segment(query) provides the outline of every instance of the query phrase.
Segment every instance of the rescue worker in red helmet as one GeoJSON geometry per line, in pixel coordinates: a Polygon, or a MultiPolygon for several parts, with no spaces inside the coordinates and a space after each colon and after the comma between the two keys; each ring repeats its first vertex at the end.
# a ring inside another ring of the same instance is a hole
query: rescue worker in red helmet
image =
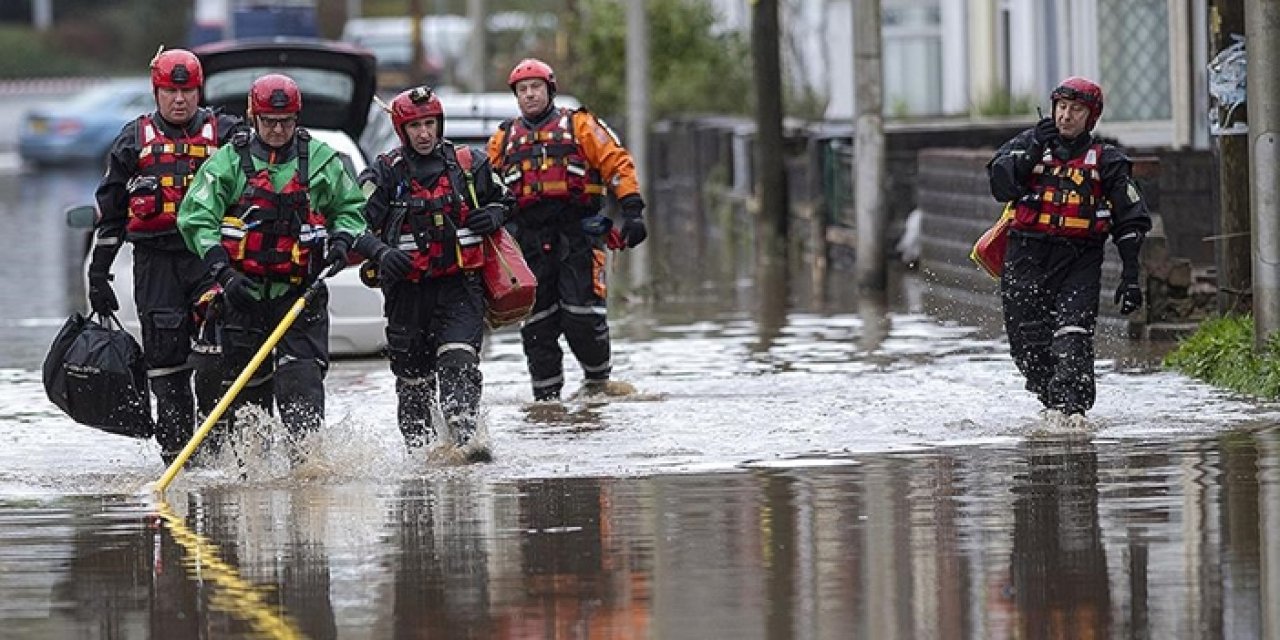
{"type": "Polygon", "coordinates": [[[512,70],[507,81],[518,102],[520,116],[502,123],[488,142],[488,154],[497,173],[518,199],[511,225],[538,283],[535,305],[521,332],[536,401],[558,401],[564,382],[560,335],[564,336],[583,369],[585,394],[624,393],[626,386],[611,383],[611,346],[606,311],[607,291],[605,249],[635,247],[648,237],[643,215],[644,206],[632,158],[609,127],[585,108],[571,110],[554,105],[557,83],[551,66],[531,57],[520,62],[512,70]],[[612,229],[612,221],[601,213],[608,190],[617,197],[623,220],[620,233],[612,229]]]}
{"type": "MultiPolygon", "coordinates": [[[[202,165],[178,213],[178,227],[189,249],[201,258],[208,274],[222,286],[225,306],[220,332],[225,388],[240,374],[305,289],[326,271],[331,273],[346,265],[348,250],[367,230],[361,211],[364,198],[335,149],[315,139],[298,122],[303,107],[302,94],[293,78],[273,73],[254,79],[249,89],[247,113],[252,130],[238,134],[202,165]]],[[[319,294],[313,297],[236,399],[228,415],[250,402],[270,411],[275,404],[289,433],[293,460],[299,460],[301,440],[322,426],[325,401],[323,379],[329,364],[328,292],[322,286],[319,294]]],[[[220,436],[227,430],[218,428],[213,435],[220,436]]]]}
{"type": "Polygon", "coordinates": [[[100,216],[96,226],[96,241],[90,262],[88,296],[93,312],[104,315],[120,309],[112,284],[112,265],[124,242],[133,242],[133,276],[135,297],[151,391],[157,399],[156,437],[165,464],[171,462],[191,438],[196,422],[198,396],[200,412],[209,412],[218,399],[217,373],[211,386],[201,370],[196,372],[196,389],[193,395],[192,341],[195,329],[191,311],[199,298],[213,283],[198,258],[187,249],[177,230],[176,212],[198,167],[244,125],[240,118],[198,106],[204,77],[200,61],[189,50],[161,48],[150,64],[150,74],[157,110],[125,123],[108,152],[106,171],[95,193],[100,216]]]}
{"type": "Polygon", "coordinates": [[[1083,414],[1092,407],[1096,396],[1093,341],[1099,304],[1105,240],[1110,236],[1123,264],[1119,285],[1111,298],[1125,316],[1142,307],[1143,295],[1139,280],[1139,254],[1143,239],[1152,226],[1148,207],[1131,175],[1131,162],[1120,149],[1095,139],[1092,132],[1104,109],[1103,89],[1090,80],[1075,76],[1063,80],[1051,93],[1052,113],[1001,146],[988,164],[991,191],[996,200],[1016,204],[1000,283],[1005,325],[1014,362],[1026,379],[1026,387],[1044,404],[1046,420],[1064,421],[1072,427],[1087,427],[1083,414]]]}
{"type": "Polygon", "coordinates": [[[440,100],[429,87],[421,86],[401,92],[390,102],[389,115],[402,145],[380,156],[358,179],[369,195],[364,212],[377,241],[376,248],[364,243],[358,249],[380,263],[378,282],[385,296],[386,331],[390,366],[396,378],[399,428],[410,451],[431,443],[445,427],[451,444],[467,461],[487,461],[492,458],[485,435],[478,432],[482,379],[479,362],[484,329],[485,297],[479,271],[484,262],[483,238],[504,225],[515,199],[494,174],[485,154],[444,138],[446,117],[440,100]],[[433,425],[432,408],[438,404],[446,425],[433,425]]]}

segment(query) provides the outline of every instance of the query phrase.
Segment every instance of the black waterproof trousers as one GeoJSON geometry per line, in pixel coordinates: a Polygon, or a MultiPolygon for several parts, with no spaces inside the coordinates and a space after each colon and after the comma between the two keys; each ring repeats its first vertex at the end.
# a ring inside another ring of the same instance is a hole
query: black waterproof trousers
{"type": "Polygon", "coordinates": [[[562,334],[582,367],[586,383],[603,383],[609,380],[611,369],[611,349],[606,304],[607,293],[606,256],[602,238],[583,233],[579,216],[570,216],[566,220],[535,227],[513,225],[525,259],[538,282],[535,304],[521,331],[523,347],[527,360],[535,400],[558,400],[563,384],[563,353],[559,343],[562,334]]]}
{"type": "MultiPolygon", "coordinates": [[[[329,332],[328,291],[322,286],[277,343],[271,356],[265,359],[249,382],[240,392],[226,414],[230,418],[244,404],[252,402],[270,413],[277,404],[280,417],[294,443],[309,434],[319,430],[323,423],[325,407],[324,377],[330,361],[328,343],[329,332]]],[[[245,309],[226,304],[220,335],[224,388],[228,388],[246,367],[303,292],[300,286],[296,293],[258,302],[245,309]]],[[[234,431],[233,420],[228,419],[228,431],[234,431]]]]}
{"type": "Polygon", "coordinates": [[[1093,341],[1099,302],[1101,271],[1104,254],[1103,243],[1092,240],[1076,240],[1016,231],[1010,232],[1001,285],[1005,326],[1013,359],[1026,380],[1026,388],[1035,394],[1045,407],[1061,410],[1069,414],[1083,413],[1093,407],[1095,397],[1094,351],[1093,341]]]}
{"type": "Polygon", "coordinates": [[[485,302],[483,287],[477,272],[465,272],[437,278],[425,278],[417,282],[398,282],[385,289],[386,330],[390,367],[395,376],[398,402],[398,423],[407,446],[412,449],[428,444],[436,438],[438,430],[432,419],[432,412],[437,403],[455,445],[462,446],[469,442],[476,432],[482,388],[479,354],[483,341],[485,302]]]}
{"type": "MultiPolygon", "coordinates": [[[[198,257],[188,251],[153,248],[143,244],[134,244],[134,292],[142,333],[144,357],[151,389],[156,398],[156,438],[166,463],[172,461],[188,442],[193,434],[196,417],[195,396],[192,385],[192,342],[195,330],[191,311],[198,297],[212,285],[212,279],[198,257]]],[[[196,389],[202,408],[217,402],[217,390],[196,389]]]]}

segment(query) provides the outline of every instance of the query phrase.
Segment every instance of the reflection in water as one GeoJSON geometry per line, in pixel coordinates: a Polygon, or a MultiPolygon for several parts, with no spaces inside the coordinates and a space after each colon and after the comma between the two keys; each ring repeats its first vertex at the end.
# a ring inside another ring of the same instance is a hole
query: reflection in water
{"type": "Polygon", "coordinates": [[[624,521],[626,516],[614,511],[620,506],[624,512],[632,505],[624,495],[619,505],[611,488],[595,479],[567,480],[548,479],[517,483],[518,506],[514,516],[521,534],[518,540],[518,573],[507,578],[495,616],[497,638],[645,638],[650,635],[649,578],[645,565],[635,557],[631,545],[639,542],[628,537],[635,534],[624,521]]]}
{"type": "MultiPolygon", "coordinates": [[[[1280,604],[1266,596],[1278,573],[1268,553],[1279,546],[1280,532],[1246,515],[1192,516],[1221,495],[1277,496],[1280,439],[1273,430],[1182,449],[1080,439],[1032,438],[1008,447],[830,458],[730,472],[643,477],[488,480],[471,468],[401,480],[389,496],[380,485],[211,488],[188,496],[185,517],[161,504],[157,512],[125,500],[72,500],[40,506],[0,500],[0,617],[15,637],[600,638],[915,638],[1211,638],[1270,637],[1280,604]],[[1252,526],[1240,541],[1230,528],[1252,526]]],[[[1216,501],[1247,514],[1259,505],[1216,501]]]]}
{"type": "Polygon", "coordinates": [[[891,325],[886,300],[883,293],[869,292],[859,298],[858,314],[862,322],[862,329],[859,344],[863,351],[870,353],[876,351],[889,336],[891,325]]]}
{"type": "Polygon", "coordinates": [[[756,267],[755,290],[755,316],[757,328],[757,343],[751,347],[752,353],[767,353],[772,347],[786,325],[789,307],[788,290],[788,266],[784,260],[763,261],[756,267]]]}
{"type": "MultiPolygon", "coordinates": [[[[156,507],[158,519],[162,522],[167,535],[157,548],[157,557],[153,570],[158,592],[173,594],[188,592],[197,585],[212,592],[208,604],[213,611],[224,612],[246,623],[252,631],[265,637],[286,639],[303,637],[293,621],[286,615],[280,615],[270,603],[270,592],[243,579],[236,568],[222,559],[219,548],[207,538],[192,531],[165,501],[161,500],[156,507]],[[174,548],[182,550],[181,564],[172,562],[174,548]],[[179,566],[185,570],[188,580],[177,581],[179,566]]],[[[162,618],[186,621],[185,628],[155,629],[177,637],[197,637],[193,626],[197,619],[193,611],[183,611],[183,602],[179,601],[178,616],[169,615],[162,618]]]]}
{"type": "Polygon", "coordinates": [[[1111,607],[1107,560],[1099,524],[1098,463],[1096,447],[1087,436],[1080,438],[1032,438],[1026,443],[1027,469],[1016,476],[1012,490],[1015,496],[1014,511],[1013,549],[1011,562],[1012,590],[1018,613],[1016,637],[1037,638],[1100,638],[1109,636],[1111,607]]]}
{"type": "Polygon", "coordinates": [[[387,514],[392,551],[387,560],[392,581],[390,637],[495,638],[490,623],[489,560],[493,538],[490,500],[464,479],[437,482],[422,480],[405,481],[387,514]]]}

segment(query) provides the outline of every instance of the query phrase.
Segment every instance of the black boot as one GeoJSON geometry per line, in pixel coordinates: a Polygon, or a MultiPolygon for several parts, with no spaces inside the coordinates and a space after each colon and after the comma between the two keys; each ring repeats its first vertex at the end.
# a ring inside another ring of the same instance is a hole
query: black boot
{"type": "Polygon", "coordinates": [[[398,403],[397,415],[399,427],[407,447],[411,452],[430,444],[436,436],[432,423],[432,413],[436,400],[436,383],[434,375],[425,378],[411,379],[397,377],[396,384],[398,403]]]}
{"type": "Polygon", "coordinates": [[[157,416],[155,437],[161,449],[161,456],[166,466],[172,463],[189,442],[193,434],[195,414],[194,399],[191,387],[191,371],[185,370],[168,375],[155,377],[150,380],[151,389],[157,400],[157,416]]]}

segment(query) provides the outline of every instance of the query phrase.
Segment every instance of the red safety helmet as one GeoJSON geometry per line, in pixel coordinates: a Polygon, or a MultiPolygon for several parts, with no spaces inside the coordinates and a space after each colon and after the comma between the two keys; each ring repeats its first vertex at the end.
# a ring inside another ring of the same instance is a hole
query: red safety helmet
{"type": "Polygon", "coordinates": [[[1050,93],[1051,104],[1056,105],[1057,101],[1062,99],[1078,101],[1088,107],[1090,111],[1086,124],[1086,130],[1091,132],[1103,112],[1104,102],[1103,92],[1100,86],[1092,81],[1079,76],[1073,76],[1065,79],[1050,93]]]}
{"type": "Polygon", "coordinates": [[[547,83],[549,94],[554,95],[557,89],[554,71],[551,66],[535,58],[526,58],[518,63],[511,72],[508,79],[508,84],[514,93],[516,83],[522,80],[534,78],[542,79],[547,83]]]}
{"type": "Polygon", "coordinates": [[[198,89],[202,87],[203,81],[203,73],[201,64],[196,56],[189,51],[182,49],[162,50],[152,59],[150,65],[151,82],[154,88],[183,89],[198,89]]]}
{"type": "Polygon", "coordinates": [[[251,115],[281,115],[296,114],[300,112],[302,107],[302,99],[300,91],[295,81],[286,75],[273,73],[258,77],[251,85],[248,98],[248,110],[251,115]]]}
{"type": "Polygon", "coordinates": [[[409,122],[423,118],[433,116],[438,118],[439,124],[437,132],[439,137],[443,137],[444,127],[444,110],[441,102],[430,87],[421,86],[401,92],[393,99],[390,105],[390,113],[394,129],[405,147],[411,145],[404,131],[404,126],[409,122]]]}

